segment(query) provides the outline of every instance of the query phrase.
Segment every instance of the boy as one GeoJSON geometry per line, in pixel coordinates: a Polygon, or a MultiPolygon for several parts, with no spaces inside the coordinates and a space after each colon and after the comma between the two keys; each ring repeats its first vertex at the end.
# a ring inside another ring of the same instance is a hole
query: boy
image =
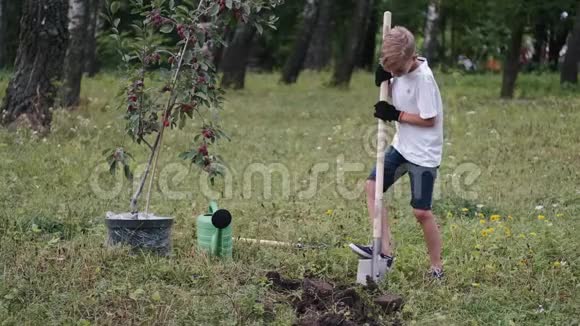
{"type": "MultiPolygon", "coordinates": [[[[441,240],[435,218],[431,210],[433,190],[438,168],[441,162],[443,138],[443,107],[437,84],[426,60],[417,56],[415,49],[415,42],[413,34],[403,27],[394,27],[383,41],[381,64],[377,69],[375,82],[378,87],[384,81],[390,81],[390,93],[393,105],[383,101],[376,103],[374,116],[387,122],[395,120],[397,132],[391,144],[385,152],[384,177],[384,193],[401,176],[408,173],[410,178],[412,195],[411,204],[415,217],[422,227],[430,258],[431,266],[429,274],[438,280],[444,277],[441,259],[441,240]]],[[[390,238],[390,231],[388,223],[386,204],[381,215],[383,223],[381,257],[386,260],[389,269],[394,261],[390,238]]],[[[376,171],[375,167],[366,181],[367,205],[372,222],[374,211],[374,200],[376,171]]],[[[350,248],[363,258],[372,258],[372,247],[354,244],[350,244],[350,248]]]]}

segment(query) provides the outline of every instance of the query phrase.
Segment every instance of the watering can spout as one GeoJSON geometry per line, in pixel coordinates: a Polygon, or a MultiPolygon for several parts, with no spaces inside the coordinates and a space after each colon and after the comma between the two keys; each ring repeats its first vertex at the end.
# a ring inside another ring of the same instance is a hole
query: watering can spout
{"type": "Polygon", "coordinates": [[[209,214],[213,215],[217,210],[218,212],[218,205],[216,201],[215,200],[211,200],[213,201],[210,201],[209,210],[209,214]]]}

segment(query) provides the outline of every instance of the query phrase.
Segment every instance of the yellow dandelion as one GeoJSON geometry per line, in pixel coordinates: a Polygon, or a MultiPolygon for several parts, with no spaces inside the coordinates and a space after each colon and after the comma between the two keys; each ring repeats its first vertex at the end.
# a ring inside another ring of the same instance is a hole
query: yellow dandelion
{"type": "Polygon", "coordinates": [[[487,229],[490,235],[491,234],[494,232],[494,228],[491,227],[487,229]]]}
{"type": "Polygon", "coordinates": [[[483,229],[485,230],[481,230],[481,232],[480,232],[483,237],[487,237],[489,234],[487,229],[483,229]]]}
{"type": "Polygon", "coordinates": [[[530,232],[529,235],[534,237],[538,235],[534,232],[530,232]]]}
{"type": "Polygon", "coordinates": [[[561,267],[561,263],[560,261],[556,261],[552,263],[553,267],[557,268],[561,267]]]}
{"type": "Polygon", "coordinates": [[[545,218],[545,216],[543,215],[538,215],[537,219],[538,217],[538,220],[544,220],[545,218]]]}
{"type": "Polygon", "coordinates": [[[329,209],[324,213],[329,216],[333,214],[333,210],[331,209],[329,209]]]}
{"type": "Polygon", "coordinates": [[[490,220],[496,222],[494,221],[499,221],[501,218],[501,216],[499,215],[492,215],[490,218],[490,220]]]}
{"type": "Polygon", "coordinates": [[[462,212],[467,212],[470,210],[467,208],[462,208],[462,212]]]}
{"type": "Polygon", "coordinates": [[[485,225],[486,224],[486,220],[482,219],[478,222],[482,225],[485,225]]]}
{"type": "Polygon", "coordinates": [[[507,218],[510,220],[513,220],[513,217],[510,215],[509,214],[507,218]]]}
{"type": "Polygon", "coordinates": [[[506,236],[507,237],[511,237],[512,235],[512,233],[510,229],[506,227],[504,230],[504,232],[506,236]]]}
{"type": "Polygon", "coordinates": [[[477,217],[478,215],[478,217],[483,219],[484,217],[485,219],[485,215],[482,213],[478,213],[477,217]]]}

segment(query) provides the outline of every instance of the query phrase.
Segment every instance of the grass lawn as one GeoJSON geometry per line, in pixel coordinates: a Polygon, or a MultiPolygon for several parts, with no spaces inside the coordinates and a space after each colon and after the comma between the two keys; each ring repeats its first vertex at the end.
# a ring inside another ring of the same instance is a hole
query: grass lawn
{"type": "MultiPolygon", "coordinates": [[[[0,132],[0,325],[240,324],[290,325],[297,320],[288,296],[274,292],[264,275],[274,269],[291,278],[308,274],[340,284],[354,283],[357,260],[347,247],[350,241],[367,242],[371,236],[362,186],[374,161],[373,143],[376,126],[371,107],[378,95],[369,74],[357,73],[349,90],[337,90],[322,86],[328,75],[305,73],[296,86],[279,86],[276,75],[249,75],[246,90],[228,93],[222,123],[233,140],[214,147],[227,161],[230,180],[210,186],[204,175],[176,157],[188,148],[198,130],[191,127],[167,134],[160,163],[160,176],[152,202],[152,210],[159,215],[175,216],[172,258],[127,254],[127,249],[105,249],[105,211],[127,211],[132,184],[119,175],[112,177],[107,173],[102,150],[124,144],[135,157],[136,170],[145,163],[147,152],[124,136],[115,97],[119,83],[111,73],[83,82],[83,106],[74,112],[55,111],[52,133],[44,139],[26,130],[0,132]],[[232,211],[235,236],[312,244],[316,249],[277,248],[236,243],[233,262],[217,262],[195,252],[195,217],[206,210],[208,196],[218,198],[220,205],[232,211]]],[[[577,91],[560,91],[557,75],[521,75],[516,100],[498,100],[500,76],[466,76],[450,74],[438,76],[445,105],[445,148],[435,193],[435,210],[444,240],[445,281],[439,285],[424,277],[429,264],[421,232],[410,210],[408,177],[402,178],[387,195],[397,247],[395,269],[380,286],[405,298],[404,310],[396,315],[380,317],[385,324],[396,321],[411,325],[577,325],[580,321],[580,237],[576,234],[580,228],[580,98],[577,91]]],[[[8,75],[2,75],[0,90],[3,97],[8,75]]]]}

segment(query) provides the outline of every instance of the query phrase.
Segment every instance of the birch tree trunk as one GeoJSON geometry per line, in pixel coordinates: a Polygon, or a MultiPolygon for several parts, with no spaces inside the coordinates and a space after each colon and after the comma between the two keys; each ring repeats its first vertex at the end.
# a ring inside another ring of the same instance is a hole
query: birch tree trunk
{"type": "Polygon", "coordinates": [[[76,107],[79,103],[82,77],[84,69],[85,55],[85,51],[87,43],[88,0],[69,0],[69,23],[68,27],[70,39],[65,59],[64,70],[64,84],[62,90],[62,105],[67,108],[76,107]]]}

